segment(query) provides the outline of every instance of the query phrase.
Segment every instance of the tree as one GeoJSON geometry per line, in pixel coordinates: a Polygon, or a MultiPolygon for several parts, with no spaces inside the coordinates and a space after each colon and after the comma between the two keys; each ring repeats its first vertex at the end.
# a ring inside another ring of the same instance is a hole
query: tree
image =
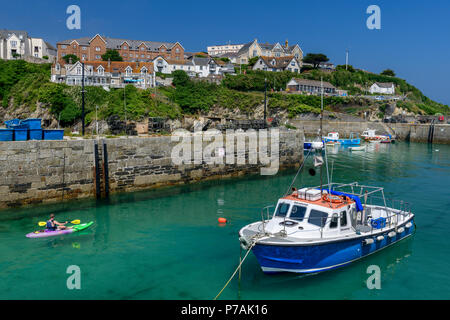
{"type": "Polygon", "coordinates": [[[312,64],[314,68],[318,68],[320,64],[320,63],[329,61],[329,59],[326,55],[322,54],[309,53],[303,58],[303,62],[306,63],[312,64]]]}
{"type": "Polygon", "coordinates": [[[181,70],[177,70],[172,73],[173,77],[173,81],[172,82],[175,87],[184,86],[185,86],[190,83],[190,79],[188,75],[185,71],[181,70]]]}
{"type": "Polygon", "coordinates": [[[337,67],[336,65],[336,70],[346,70],[353,73],[354,71],[355,73],[355,70],[352,65],[338,65],[337,67]]]}
{"type": "Polygon", "coordinates": [[[255,65],[259,58],[260,57],[257,56],[253,57],[249,59],[248,60],[248,65],[249,67],[253,67],[255,65]]]}
{"type": "Polygon", "coordinates": [[[394,71],[390,69],[388,69],[384,70],[381,74],[382,75],[395,77],[396,75],[394,71]]]}
{"type": "Polygon", "coordinates": [[[103,61],[109,61],[107,60],[114,61],[123,61],[123,59],[120,55],[118,51],[114,49],[108,49],[105,54],[104,54],[101,56],[103,61]]]}
{"type": "Polygon", "coordinates": [[[79,59],[76,55],[72,54],[68,54],[62,57],[63,59],[66,63],[70,63],[71,62],[73,64],[80,60],[79,59]]]}

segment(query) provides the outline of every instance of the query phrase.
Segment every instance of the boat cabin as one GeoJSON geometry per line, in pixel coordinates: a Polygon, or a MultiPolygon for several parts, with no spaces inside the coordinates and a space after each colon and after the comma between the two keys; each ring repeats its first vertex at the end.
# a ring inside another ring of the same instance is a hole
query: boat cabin
{"type": "Polygon", "coordinates": [[[338,196],[328,194],[327,190],[323,190],[321,196],[321,191],[317,189],[309,189],[305,188],[294,192],[286,197],[281,198],[278,202],[271,220],[265,226],[266,230],[272,233],[283,231],[290,235],[295,232],[295,237],[306,238],[321,238],[334,237],[348,233],[352,233],[352,225],[355,226],[357,217],[355,201],[346,195],[338,196]]]}
{"type": "Polygon", "coordinates": [[[332,132],[328,133],[328,134],[326,138],[329,141],[335,141],[339,140],[339,133],[337,132],[332,132]]]}

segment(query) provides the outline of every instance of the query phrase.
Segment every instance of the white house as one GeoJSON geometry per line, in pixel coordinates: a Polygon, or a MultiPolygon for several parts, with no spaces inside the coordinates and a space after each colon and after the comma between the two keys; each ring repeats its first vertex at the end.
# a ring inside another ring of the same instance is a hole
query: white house
{"type": "Polygon", "coordinates": [[[297,73],[300,73],[301,63],[293,56],[275,57],[271,57],[261,56],[255,64],[252,69],[254,70],[271,71],[279,72],[280,71],[289,71],[297,73]]]}
{"type": "Polygon", "coordinates": [[[381,94],[395,94],[395,87],[394,83],[391,82],[387,83],[383,83],[375,82],[370,88],[370,93],[372,94],[376,93],[381,94]]]}
{"type": "Polygon", "coordinates": [[[43,40],[44,39],[30,37],[26,31],[1,29],[0,32],[0,58],[8,60],[30,56],[41,59],[46,56],[48,57],[49,61],[54,61],[56,54],[56,49],[48,43],[43,40]]]}

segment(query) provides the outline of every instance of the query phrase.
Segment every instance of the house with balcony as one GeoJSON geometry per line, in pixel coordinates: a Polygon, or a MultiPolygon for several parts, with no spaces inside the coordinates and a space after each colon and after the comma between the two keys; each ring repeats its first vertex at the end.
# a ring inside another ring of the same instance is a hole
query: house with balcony
{"type": "Polygon", "coordinates": [[[26,31],[18,30],[12,30],[0,29],[0,58],[7,60],[31,57],[43,59],[46,56],[49,61],[53,61],[56,56],[56,49],[52,45],[40,38],[36,38],[30,37],[26,31]]]}
{"type": "MultiPolygon", "coordinates": [[[[84,61],[84,84],[87,86],[100,86],[110,88],[121,88],[128,84],[131,84],[139,88],[144,89],[150,88],[155,86],[155,74],[152,62],[130,62],[108,61],[84,61]]],[[[79,61],[73,64],[56,62],[52,67],[51,74],[51,81],[57,83],[64,83],[68,85],[82,85],[83,73],[83,63],[79,61]]]]}

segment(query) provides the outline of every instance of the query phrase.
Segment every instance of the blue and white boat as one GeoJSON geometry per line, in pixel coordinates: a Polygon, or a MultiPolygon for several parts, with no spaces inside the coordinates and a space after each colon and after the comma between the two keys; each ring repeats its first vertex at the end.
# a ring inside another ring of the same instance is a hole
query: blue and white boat
{"type": "Polygon", "coordinates": [[[337,132],[330,132],[326,137],[322,137],[326,144],[327,143],[338,143],[342,145],[360,145],[361,141],[361,139],[359,138],[354,138],[354,133],[351,133],[349,138],[347,139],[340,139],[339,137],[339,133],[337,132]]]}
{"type": "Polygon", "coordinates": [[[407,203],[400,201],[397,208],[388,207],[384,195],[383,188],[377,187],[363,186],[355,182],[347,184],[330,183],[325,190],[318,187],[300,189],[280,198],[272,214],[269,206],[264,208],[261,213],[262,219],[243,227],[239,232],[241,247],[252,250],[264,273],[292,272],[297,273],[315,273],[339,268],[386,248],[412,235],[415,229],[414,216],[407,203]],[[378,198],[375,194],[382,195],[378,198]]]}
{"type": "Polygon", "coordinates": [[[304,142],[304,151],[308,151],[312,149],[322,149],[324,145],[323,141],[311,141],[307,142],[304,142]]]}

